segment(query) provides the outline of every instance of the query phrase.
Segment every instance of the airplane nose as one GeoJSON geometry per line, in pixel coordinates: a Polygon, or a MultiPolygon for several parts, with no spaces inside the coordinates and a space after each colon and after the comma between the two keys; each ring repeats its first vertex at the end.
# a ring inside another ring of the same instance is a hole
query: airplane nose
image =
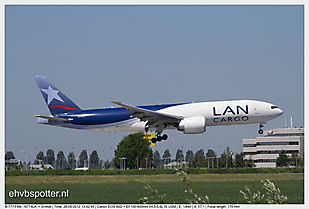
{"type": "Polygon", "coordinates": [[[282,110],[278,108],[276,111],[276,115],[277,117],[283,114],[283,111],[282,110]]]}
{"type": "Polygon", "coordinates": [[[271,113],[272,117],[278,117],[283,114],[283,111],[281,109],[274,105],[272,105],[271,108],[271,113]]]}

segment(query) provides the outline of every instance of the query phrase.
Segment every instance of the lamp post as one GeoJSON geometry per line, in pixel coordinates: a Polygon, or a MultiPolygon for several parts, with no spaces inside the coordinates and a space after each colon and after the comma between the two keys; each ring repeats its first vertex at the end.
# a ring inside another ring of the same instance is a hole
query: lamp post
{"type": "MultiPolygon", "coordinates": [[[[112,147],[110,147],[111,151],[111,162],[113,158],[113,156],[112,147]]],[[[113,163],[111,163],[111,168],[113,165],[113,163]]],[[[115,160],[116,160],[116,159],[115,158],[115,160]]]]}
{"type": "Polygon", "coordinates": [[[122,158],[119,158],[120,162],[120,170],[122,170],[122,158]]]}
{"type": "Polygon", "coordinates": [[[217,158],[217,169],[219,166],[219,158],[217,156],[216,160],[217,158]]]}
{"type": "Polygon", "coordinates": [[[125,162],[125,160],[128,158],[123,157],[125,158],[119,158],[120,160],[120,170],[125,170],[125,165],[126,167],[125,162]]]}
{"type": "Polygon", "coordinates": [[[76,168],[78,168],[78,164],[79,158],[75,158],[76,162],[76,168]]]}
{"type": "Polygon", "coordinates": [[[102,170],[106,169],[105,168],[104,161],[104,152],[103,150],[102,157],[102,170]]]}
{"type": "Polygon", "coordinates": [[[27,154],[28,154],[26,150],[25,154],[26,152],[26,171],[27,169],[27,154]]]}
{"type": "MultiPolygon", "coordinates": [[[[74,153],[74,147],[72,147],[72,157],[74,153]]],[[[73,168],[74,159],[73,161],[72,159],[71,167],[73,168]]]]}

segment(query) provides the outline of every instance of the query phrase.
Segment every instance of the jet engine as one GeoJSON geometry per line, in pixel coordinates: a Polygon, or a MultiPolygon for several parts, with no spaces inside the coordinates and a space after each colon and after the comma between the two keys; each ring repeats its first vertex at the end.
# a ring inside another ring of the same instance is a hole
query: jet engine
{"type": "Polygon", "coordinates": [[[204,133],[206,130],[206,118],[202,116],[193,116],[195,117],[191,117],[185,118],[180,122],[177,130],[182,131],[186,134],[195,134],[204,133]]]}

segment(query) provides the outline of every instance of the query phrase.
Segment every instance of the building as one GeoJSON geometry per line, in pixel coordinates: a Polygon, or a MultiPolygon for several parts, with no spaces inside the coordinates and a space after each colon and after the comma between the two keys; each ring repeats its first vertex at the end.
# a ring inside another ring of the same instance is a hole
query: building
{"type": "Polygon", "coordinates": [[[168,169],[181,168],[187,168],[189,164],[188,162],[183,161],[181,162],[173,162],[166,164],[163,165],[164,169],[168,169]]]}
{"type": "MultiPolygon", "coordinates": [[[[285,150],[287,155],[291,156],[293,152],[296,153],[303,158],[304,150],[304,128],[294,128],[292,124],[292,128],[280,128],[267,131],[264,131],[264,136],[253,139],[243,139],[243,151],[245,155],[245,159],[255,162],[254,163],[257,168],[265,167],[274,168],[276,167],[276,160],[279,156],[279,153],[283,150],[285,150]]],[[[295,163],[297,165],[297,159],[295,163]]]]}
{"type": "Polygon", "coordinates": [[[38,164],[40,165],[30,165],[30,170],[38,170],[51,169],[55,169],[49,164],[44,165],[38,164]]]}
{"type": "Polygon", "coordinates": [[[19,167],[21,168],[22,164],[21,166],[21,161],[17,159],[12,159],[8,160],[5,160],[5,167],[7,171],[9,168],[10,167],[14,167],[12,168],[19,167]]]}
{"type": "Polygon", "coordinates": [[[83,167],[79,168],[75,168],[75,170],[79,170],[86,171],[90,169],[87,167],[83,167]]]}

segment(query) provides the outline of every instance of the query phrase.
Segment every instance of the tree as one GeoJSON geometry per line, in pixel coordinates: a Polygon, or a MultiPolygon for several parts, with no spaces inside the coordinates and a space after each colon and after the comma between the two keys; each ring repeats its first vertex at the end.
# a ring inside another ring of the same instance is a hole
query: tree
{"type": "Polygon", "coordinates": [[[195,154],[194,161],[193,159],[192,164],[192,165],[197,168],[198,167],[206,167],[206,163],[204,151],[205,150],[202,149],[198,150],[195,154]]]}
{"type": "Polygon", "coordinates": [[[46,153],[45,159],[45,163],[48,164],[52,165],[53,166],[54,166],[55,160],[55,155],[53,150],[52,149],[48,149],[46,153]]]}
{"type": "Polygon", "coordinates": [[[208,150],[206,154],[206,158],[212,157],[216,157],[215,152],[213,150],[209,149],[208,150]]]}
{"type": "Polygon", "coordinates": [[[42,165],[43,164],[45,163],[44,153],[41,151],[37,154],[35,164],[40,164],[40,160],[42,165]]]}
{"type": "Polygon", "coordinates": [[[207,158],[206,162],[206,166],[209,167],[214,167],[215,163],[215,159],[214,158],[216,157],[215,153],[212,149],[208,149],[207,153],[206,154],[206,160],[207,158]]]}
{"type": "Polygon", "coordinates": [[[295,167],[298,166],[299,166],[299,154],[296,152],[292,152],[292,154],[290,160],[290,165],[295,167]]]}
{"type": "Polygon", "coordinates": [[[92,167],[98,167],[99,165],[100,160],[98,156],[98,154],[96,150],[95,150],[91,153],[90,158],[90,162],[92,167]]]}
{"type": "Polygon", "coordinates": [[[235,167],[245,167],[245,163],[247,161],[245,160],[244,159],[245,154],[242,152],[241,153],[237,153],[235,156],[235,167]]]}
{"type": "Polygon", "coordinates": [[[7,153],[5,155],[5,160],[8,160],[15,159],[14,153],[11,151],[7,151],[7,153]]]}
{"type": "Polygon", "coordinates": [[[288,166],[290,160],[288,156],[286,154],[285,150],[282,150],[279,154],[279,156],[276,161],[276,166],[279,167],[288,166]]]}
{"type": "Polygon", "coordinates": [[[64,154],[63,151],[59,151],[57,155],[57,163],[60,169],[63,169],[65,162],[66,164],[66,159],[64,154]]]}
{"type": "Polygon", "coordinates": [[[197,156],[202,159],[206,159],[205,158],[204,150],[202,149],[201,149],[196,152],[196,156],[197,156]]]}
{"type": "Polygon", "coordinates": [[[192,150],[188,150],[186,153],[186,158],[185,156],[186,162],[189,162],[189,167],[193,166],[192,165],[192,162],[194,158],[194,154],[192,150]]]}
{"type": "Polygon", "coordinates": [[[163,155],[162,158],[164,162],[164,164],[169,164],[171,161],[170,157],[171,157],[170,151],[168,149],[166,150],[165,150],[163,155]]]}
{"type": "Polygon", "coordinates": [[[115,157],[113,160],[115,166],[119,168],[120,168],[120,158],[127,158],[123,161],[125,162],[125,166],[131,169],[135,169],[137,162],[137,158],[139,163],[138,167],[146,167],[146,160],[147,162],[147,168],[149,168],[153,159],[153,154],[152,150],[149,146],[150,142],[146,139],[143,139],[144,134],[140,132],[141,133],[128,134],[130,135],[125,136],[117,146],[117,148],[115,151],[115,157]]]}
{"type": "MultiPolygon", "coordinates": [[[[105,169],[107,169],[111,167],[111,165],[112,161],[106,160],[104,163],[105,169]]],[[[102,163],[102,159],[100,162],[102,163]]]]}
{"type": "Polygon", "coordinates": [[[166,158],[171,157],[170,151],[168,149],[166,150],[165,150],[163,155],[162,158],[166,158]]]}
{"type": "Polygon", "coordinates": [[[83,150],[80,155],[79,158],[79,165],[83,167],[85,166],[84,163],[85,160],[88,160],[88,154],[86,150],[83,150]]]}
{"type": "Polygon", "coordinates": [[[161,159],[160,154],[157,150],[154,152],[154,163],[155,167],[160,167],[161,163],[161,159]]]}
{"type": "Polygon", "coordinates": [[[219,167],[224,168],[228,167],[229,168],[233,167],[232,158],[231,152],[228,146],[227,149],[221,154],[220,161],[219,161],[220,163],[219,167]]]}
{"type": "Polygon", "coordinates": [[[188,150],[186,153],[186,158],[185,156],[186,161],[189,161],[194,159],[194,154],[192,150],[188,150]]]}
{"type": "Polygon", "coordinates": [[[179,149],[178,149],[176,153],[176,162],[179,163],[180,162],[181,163],[184,159],[183,151],[179,149]]]}
{"type": "Polygon", "coordinates": [[[69,167],[72,168],[74,167],[76,163],[75,156],[74,152],[70,152],[68,156],[68,159],[69,167]]]}

